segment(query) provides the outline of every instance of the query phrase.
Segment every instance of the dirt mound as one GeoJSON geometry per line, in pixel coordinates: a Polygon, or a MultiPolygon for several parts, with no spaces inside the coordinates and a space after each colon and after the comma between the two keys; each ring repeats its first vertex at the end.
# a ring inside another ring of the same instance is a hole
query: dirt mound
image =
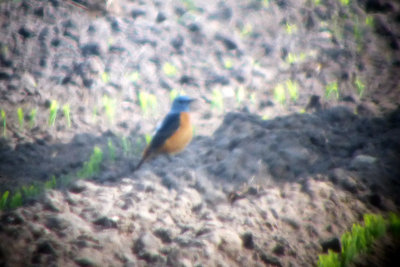
{"type": "Polygon", "coordinates": [[[319,113],[287,116],[265,121],[253,115],[240,113],[227,114],[224,122],[211,138],[196,138],[186,151],[172,160],[161,157],[144,165],[142,169],[126,178],[118,178],[116,182],[77,181],[66,191],[48,191],[43,201],[1,215],[1,234],[3,262],[15,267],[25,263],[44,265],[127,266],[186,266],[197,265],[214,266],[251,265],[265,264],[284,266],[294,263],[306,266],[313,265],[324,241],[339,237],[350,225],[366,212],[384,210],[396,211],[398,206],[399,172],[397,164],[400,154],[398,139],[393,138],[400,130],[399,111],[381,119],[360,119],[345,108],[340,107],[319,113]]]}
{"type": "Polygon", "coordinates": [[[10,191],[10,199],[27,190],[46,187],[54,189],[24,199],[22,208],[0,211],[0,265],[11,266],[33,265],[40,266],[259,266],[314,265],[327,243],[337,249],[340,235],[367,212],[384,213],[390,211],[399,212],[400,111],[399,3],[391,1],[290,1],[124,1],[76,0],[23,1],[0,1],[0,194],[10,191]],[[171,158],[161,157],[145,163],[138,172],[131,172],[156,125],[168,110],[172,98],[181,92],[199,99],[193,111],[194,139],[184,152],[171,158]],[[96,167],[89,161],[97,150],[96,167]]]}

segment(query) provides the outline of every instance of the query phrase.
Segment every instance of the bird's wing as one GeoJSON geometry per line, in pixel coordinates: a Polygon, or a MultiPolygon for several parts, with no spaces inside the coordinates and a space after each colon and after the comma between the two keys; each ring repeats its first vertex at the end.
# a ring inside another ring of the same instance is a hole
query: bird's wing
{"type": "Polygon", "coordinates": [[[180,125],[180,114],[178,113],[171,113],[166,116],[153,137],[149,147],[150,150],[156,150],[162,146],[168,138],[172,136],[178,129],[180,125]]]}

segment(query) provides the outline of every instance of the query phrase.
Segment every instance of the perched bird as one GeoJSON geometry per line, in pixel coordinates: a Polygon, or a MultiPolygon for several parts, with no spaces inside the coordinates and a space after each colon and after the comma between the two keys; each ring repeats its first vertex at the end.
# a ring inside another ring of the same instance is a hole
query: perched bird
{"type": "Polygon", "coordinates": [[[172,155],[182,151],[190,142],[192,138],[192,126],[190,121],[189,108],[191,103],[194,99],[184,96],[177,96],[174,100],[170,111],[157,129],[150,143],[144,151],[142,157],[135,170],[139,169],[142,164],[148,159],[159,154],[165,154],[172,155]]]}

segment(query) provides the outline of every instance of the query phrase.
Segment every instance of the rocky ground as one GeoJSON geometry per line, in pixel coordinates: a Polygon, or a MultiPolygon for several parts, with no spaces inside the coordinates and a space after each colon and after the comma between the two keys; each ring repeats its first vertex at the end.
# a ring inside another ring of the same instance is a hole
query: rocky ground
{"type": "MultiPolygon", "coordinates": [[[[334,242],[366,213],[399,212],[400,166],[400,51],[400,6],[398,2],[373,0],[363,1],[262,1],[108,1],[42,1],[0,1],[0,108],[6,114],[0,121],[0,195],[8,190],[14,196],[22,186],[39,185],[55,176],[58,185],[42,195],[27,199],[22,207],[0,212],[0,266],[313,266],[326,246],[337,249],[334,242]],[[199,99],[192,110],[196,136],[184,152],[169,159],[161,156],[145,164],[135,174],[131,170],[145,145],[145,138],[168,110],[173,95],[180,92],[199,99]],[[73,181],[97,145],[104,153],[100,171],[89,179],[73,181]],[[55,100],[60,107],[54,125],[49,125],[50,106],[55,100]],[[71,126],[63,109],[69,104],[71,126]],[[22,126],[17,114],[18,107],[24,112],[22,126]]],[[[373,253],[373,258],[358,263],[384,265],[397,248],[392,246],[390,252],[373,253]]]]}

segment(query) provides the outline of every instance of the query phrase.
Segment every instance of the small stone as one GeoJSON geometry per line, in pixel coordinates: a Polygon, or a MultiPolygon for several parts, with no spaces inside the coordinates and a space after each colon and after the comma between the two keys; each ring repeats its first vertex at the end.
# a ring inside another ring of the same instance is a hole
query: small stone
{"type": "Polygon", "coordinates": [[[104,216],[97,219],[93,222],[96,226],[97,225],[101,226],[105,228],[117,228],[117,222],[114,220],[110,218],[104,216]]]}
{"type": "Polygon", "coordinates": [[[159,228],[154,231],[154,235],[161,239],[162,242],[165,243],[170,243],[172,242],[171,233],[168,229],[159,228]]]}
{"type": "Polygon", "coordinates": [[[327,253],[329,249],[335,252],[341,252],[341,248],[340,241],[338,237],[333,237],[323,241],[320,243],[322,247],[324,253],[327,253]]]}
{"type": "Polygon", "coordinates": [[[171,40],[171,44],[176,50],[180,50],[182,47],[184,43],[184,38],[180,35],[178,35],[178,36],[174,38],[171,40]]]}
{"type": "Polygon", "coordinates": [[[202,28],[198,25],[200,24],[194,23],[190,23],[187,27],[189,31],[194,32],[199,32],[201,29],[202,28]]]}
{"type": "Polygon", "coordinates": [[[84,57],[95,55],[93,56],[100,56],[100,48],[98,44],[96,43],[89,43],[82,46],[81,47],[81,52],[84,57]]]}
{"type": "Polygon", "coordinates": [[[217,34],[215,38],[217,39],[215,40],[221,41],[224,45],[226,49],[230,50],[234,50],[238,48],[236,42],[229,38],[228,37],[217,34]]]}
{"type": "Polygon", "coordinates": [[[254,243],[253,236],[251,232],[247,232],[245,233],[241,236],[242,240],[243,247],[247,248],[248,249],[253,249],[254,247],[254,243]]]}
{"type": "Polygon", "coordinates": [[[149,232],[146,232],[140,236],[134,243],[133,250],[133,252],[139,256],[139,258],[146,260],[148,262],[153,262],[151,263],[157,262],[162,260],[161,256],[159,255],[158,251],[161,247],[161,243],[158,238],[153,235],[153,234],[149,232]]]}
{"type": "Polygon", "coordinates": [[[134,19],[138,18],[138,17],[146,15],[146,14],[145,10],[139,9],[134,9],[133,11],[132,9],[131,15],[134,19]]]}
{"type": "Polygon", "coordinates": [[[160,23],[166,20],[166,16],[163,12],[159,12],[157,15],[156,20],[157,23],[160,23]]]}
{"type": "Polygon", "coordinates": [[[86,258],[77,258],[79,259],[75,259],[75,263],[81,267],[93,267],[98,266],[93,260],[86,258]]]}
{"type": "Polygon", "coordinates": [[[282,265],[279,260],[278,258],[272,256],[265,253],[261,253],[260,257],[263,262],[269,265],[275,266],[282,267],[282,265]]]}
{"type": "Polygon", "coordinates": [[[273,248],[272,252],[277,255],[284,255],[285,253],[285,248],[282,244],[278,244],[273,248]]]}
{"type": "Polygon", "coordinates": [[[377,160],[376,158],[368,155],[358,155],[352,160],[350,164],[350,168],[356,170],[362,170],[369,169],[372,167],[373,167],[377,160]]]}
{"type": "Polygon", "coordinates": [[[31,38],[35,36],[35,34],[32,30],[28,29],[25,27],[21,27],[18,31],[18,32],[22,37],[27,38],[31,38]]]}
{"type": "Polygon", "coordinates": [[[43,240],[45,241],[41,241],[37,246],[37,250],[36,248],[37,253],[46,254],[52,254],[52,255],[56,254],[56,252],[51,242],[47,240],[43,240]]]}
{"type": "Polygon", "coordinates": [[[66,220],[62,218],[57,217],[57,216],[52,215],[48,217],[45,223],[45,224],[49,229],[57,231],[61,231],[69,227],[70,225],[70,223],[66,220]]]}

